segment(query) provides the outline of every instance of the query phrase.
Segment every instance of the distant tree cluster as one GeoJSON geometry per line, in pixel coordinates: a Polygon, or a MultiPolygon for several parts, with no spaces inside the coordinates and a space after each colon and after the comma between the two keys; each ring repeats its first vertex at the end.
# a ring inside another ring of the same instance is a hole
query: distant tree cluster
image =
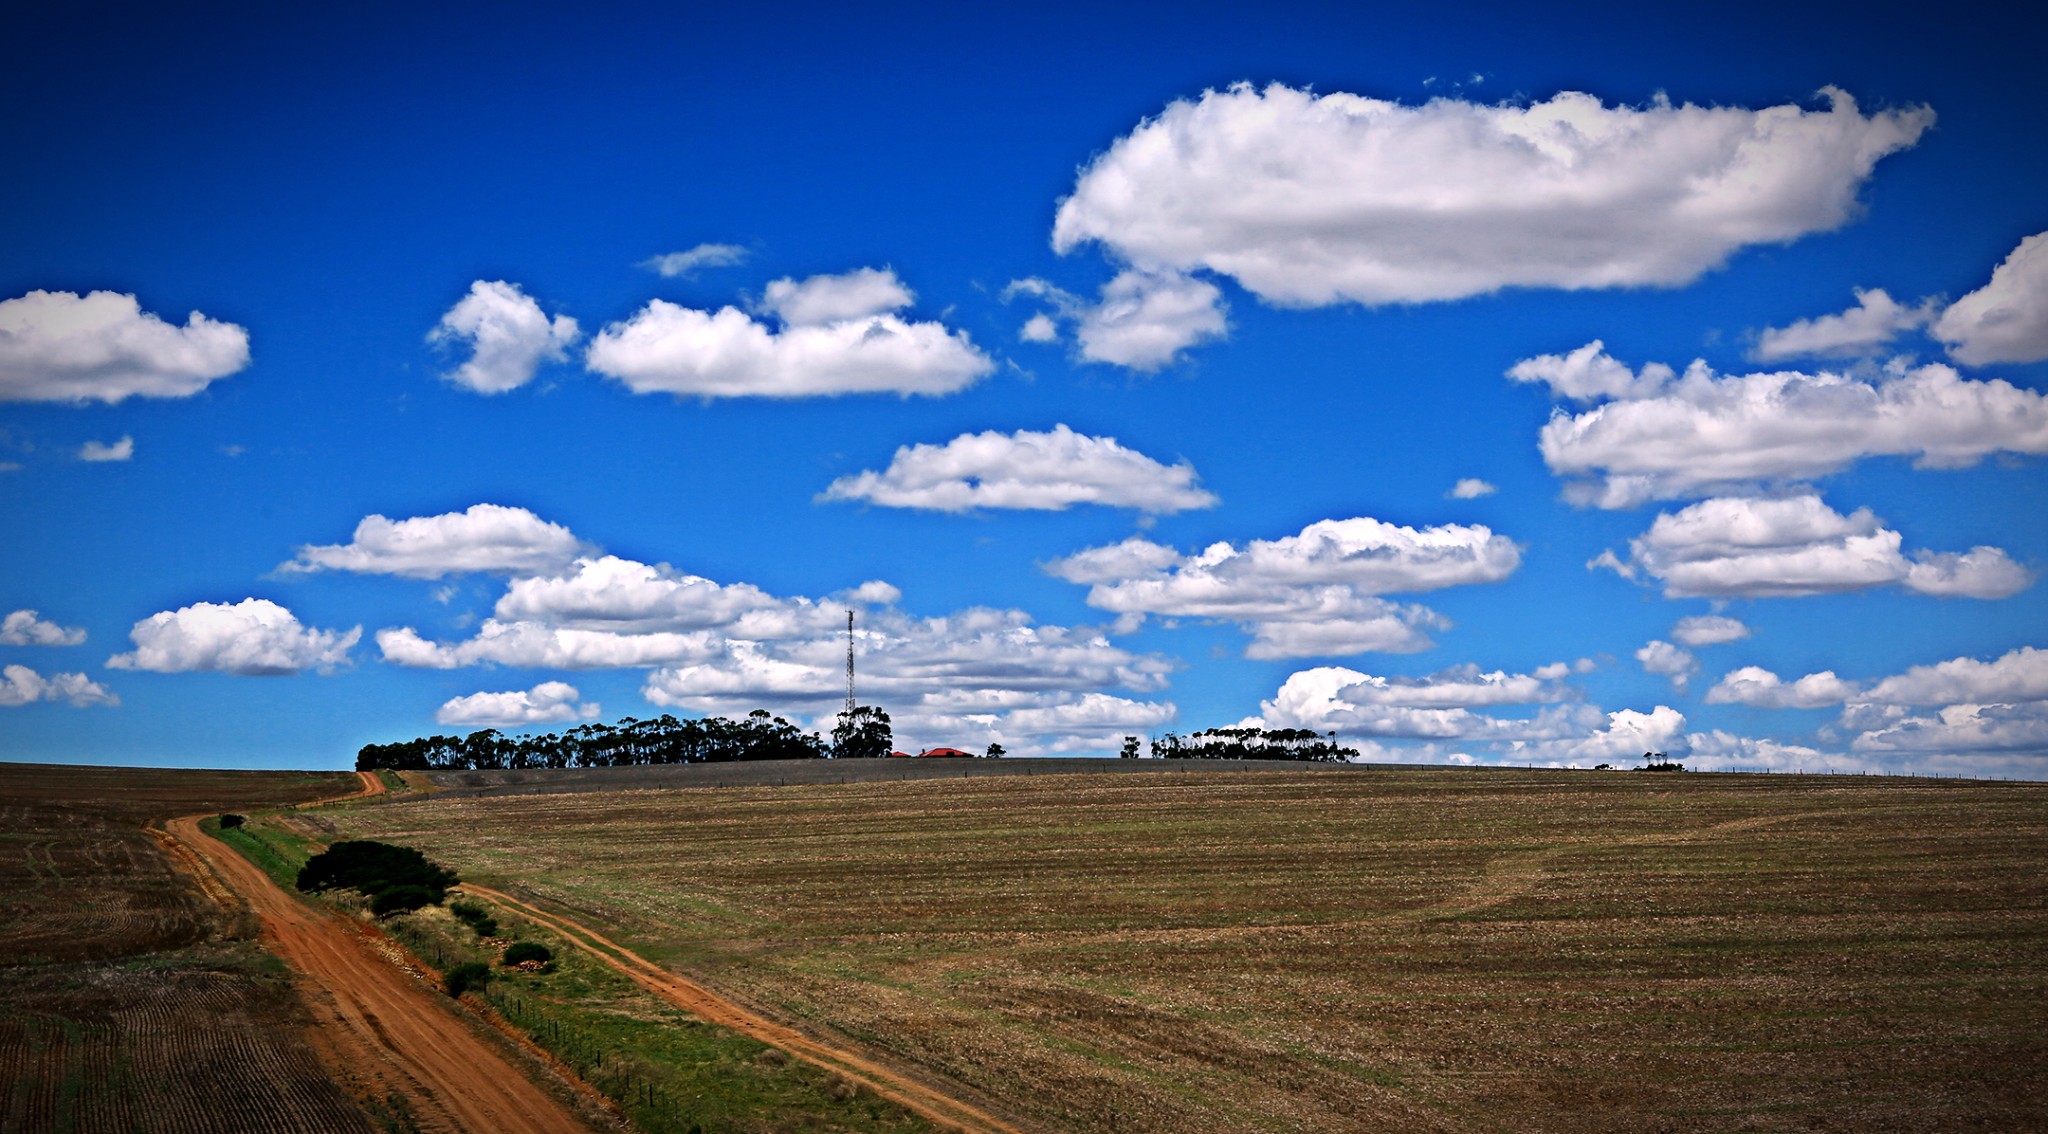
{"type": "MultiPolygon", "coordinates": [[[[761,760],[825,758],[829,753],[825,741],[762,709],[741,718],[678,719],[670,714],[647,720],[625,718],[616,725],[593,723],[555,733],[514,738],[491,728],[463,736],[436,736],[388,744],[364,745],[359,751],[356,770],[471,770],[573,768],[761,760]]],[[[883,755],[887,754],[888,718],[877,710],[864,710],[878,717],[883,755]]],[[[866,735],[872,735],[875,720],[864,719],[866,735]]]]}
{"type": "Polygon", "coordinates": [[[307,893],[339,888],[352,888],[370,898],[372,911],[380,917],[442,903],[448,888],[460,881],[455,872],[433,863],[416,849],[365,840],[347,840],[336,843],[307,861],[295,881],[298,889],[307,893]]]}
{"type": "MultiPolygon", "coordinates": [[[[1183,737],[1170,731],[1152,740],[1150,747],[1152,758],[1160,759],[1284,760],[1311,762],[1342,762],[1357,757],[1357,749],[1337,745],[1335,732],[1320,734],[1308,729],[1270,729],[1249,726],[1214,728],[1193,733],[1183,737]]],[[[1126,744],[1125,755],[1135,756],[1135,742],[1126,744]]]]}

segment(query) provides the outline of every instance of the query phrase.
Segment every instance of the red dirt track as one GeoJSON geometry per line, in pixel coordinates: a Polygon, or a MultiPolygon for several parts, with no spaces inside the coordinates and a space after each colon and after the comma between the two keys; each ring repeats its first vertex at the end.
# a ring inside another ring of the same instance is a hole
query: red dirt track
{"type": "MultiPolygon", "coordinates": [[[[170,820],[166,829],[190,854],[177,856],[188,866],[198,866],[201,884],[218,899],[221,895],[206,877],[245,900],[261,920],[265,945],[308,981],[303,990],[320,1022],[315,1046],[327,1048],[344,1074],[370,1080],[377,1095],[398,1094],[423,1129],[468,1134],[588,1134],[594,1128],[533,1082],[498,1049],[459,1019],[439,992],[377,952],[375,938],[354,923],[309,906],[282,890],[260,868],[199,830],[200,815],[170,820]]],[[[345,799],[377,794],[385,788],[375,773],[361,773],[363,788],[345,799]]]]}
{"type": "Polygon", "coordinates": [[[657,996],[709,1022],[726,1027],[865,1085],[880,1095],[949,1129],[969,1134],[1023,1134],[1016,1126],[862,1055],[819,1040],[768,1019],[684,977],[663,968],[581,924],[487,887],[467,882],[460,888],[514,913],[539,921],[657,996]]]}

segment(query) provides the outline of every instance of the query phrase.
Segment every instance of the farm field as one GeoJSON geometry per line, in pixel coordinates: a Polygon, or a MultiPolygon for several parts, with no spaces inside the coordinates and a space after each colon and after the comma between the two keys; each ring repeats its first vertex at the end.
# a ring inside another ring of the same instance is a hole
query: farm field
{"type": "Polygon", "coordinates": [[[343,833],[415,845],[474,880],[568,915],[739,999],[952,1084],[1030,1127],[1075,1131],[1356,1130],[1622,1131],[2048,1129],[2048,785],[1868,778],[1409,769],[975,777],[916,781],[416,799],[323,812],[343,833]]]}
{"type": "Polygon", "coordinates": [[[253,920],[226,912],[173,866],[144,824],[172,815],[281,806],[347,791],[357,780],[348,773],[218,772],[0,764],[0,1129],[175,1132],[302,1131],[313,1134],[375,1130],[366,1115],[332,1079],[304,1040],[305,1010],[288,985],[284,971],[255,944],[253,920]]]}

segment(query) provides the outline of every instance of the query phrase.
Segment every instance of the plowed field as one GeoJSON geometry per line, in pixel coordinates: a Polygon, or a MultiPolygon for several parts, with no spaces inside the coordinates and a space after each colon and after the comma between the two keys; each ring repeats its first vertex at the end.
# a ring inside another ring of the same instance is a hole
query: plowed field
{"type": "Polygon", "coordinates": [[[2020,1130],[2048,1125],[2048,786],[1889,779],[1412,770],[1399,773],[1051,776],[426,800],[329,814],[348,833],[415,844],[472,879],[573,917],[645,955],[811,1032],[980,1095],[1046,1129],[1085,1131],[1427,1131],[2020,1130]]]}
{"type": "Polygon", "coordinates": [[[143,825],[153,819],[201,810],[248,810],[341,793],[357,782],[347,774],[200,772],[0,764],[0,1131],[302,1132],[314,1134],[373,1130],[362,1111],[334,1082],[303,1039],[307,1018],[281,973],[250,940],[254,924],[215,903],[174,866],[143,825]]]}

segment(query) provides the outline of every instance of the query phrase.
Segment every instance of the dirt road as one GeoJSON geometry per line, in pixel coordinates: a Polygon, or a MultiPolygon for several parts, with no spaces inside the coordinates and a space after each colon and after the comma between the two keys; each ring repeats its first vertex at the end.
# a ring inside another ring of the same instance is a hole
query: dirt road
{"type": "MultiPolygon", "coordinates": [[[[261,920],[265,945],[307,980],[302,989],[320,1022],[316,1043],[328,1047],[346,1073],[370,1079],[379,1097],[391,1092],[401,1097],[422,1129],[453,1134],[589,1134],[594,1128],[530,1080],[529,1075],[457,1017],[440,992],[376,952],[377,941],[357,925],[298,901],[242,856],[201,832],[195,815],[168,821],[167,830],[199,866],[203,886],[206,875],[246,901],[261,920]]],[[[384,784],[372,773],[363,773],[363,789],[344,799],[381,793],[384,784]]]]}
{"type": "Polygon", "coordinates": [[[539,908],[503,892],[467,882],[460,889],[507,910],[543,923],[657,996],[701,1018],[739,1032],[850,1079],[948,1129],[974,1134],[1023,1134],[1017,1126],[852,1051],[836,1047],[768,1019],[650,961],[577,922],[539,908]]]}

